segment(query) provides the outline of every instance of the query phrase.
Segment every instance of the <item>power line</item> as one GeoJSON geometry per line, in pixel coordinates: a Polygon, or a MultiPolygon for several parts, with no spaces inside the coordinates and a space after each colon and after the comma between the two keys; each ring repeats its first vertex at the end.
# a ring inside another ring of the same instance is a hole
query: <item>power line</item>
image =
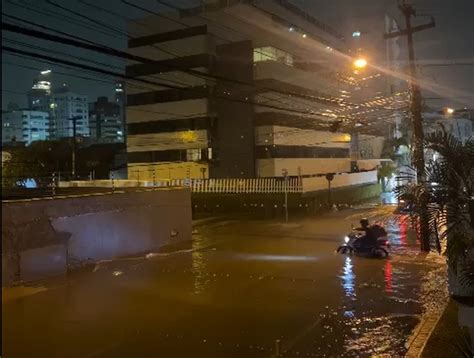
{"type": "MultiPolygon", "coordinates": [[[[91,66],[72,62],[67,60],[57,59],[52,57],[30,52],[17,49],[6,46],[2,46],[2,50],[8,52],[29,56],[36,59],[41,59],[49,61],[54,62],[65,64],[71,66],[77,67],[94,72],[97,72],[117,77],[130,79],[127,76],[117,73],[102,69],[95,68],[91,66]]],[[[257,103],[247,100],[241,100],[227,97],[223,96],[215,95],[214,97],[228,101],[240,103],[253,104],[257,106],[285,111],[290,112],[309,115],[317,115],[319,114],[314,114],[309,111],[297,111],[281,107],[257,103]]],[[[150,81],[143,79],[134,79],[134,80],[150,84],[158,85],[163,87],[167,87],[173,89],[180,89],[180,87],[172,86],[167,84],[150,81]]],[[[185,89],[193,92],[193,87],[189,87],[185,89]]],[[[201,91],[199,91],[200,94],[205,94],[201,91]]]]}
{"type": "MultiPolygon", "coordinates": [[[[304,103],[305,106],[308,106],[310,104],[304,103]]],[[[280,100],[281,101],[276,100],[281,103],[284,101],[280,100]]],[[[294,101],[295,101],[295,98],[291,99],[294,101]]],[[[323,114],[319,114],[321,115],[325,115],[324,112],[323,114]]]]}
{"type": "MultiPolygon", "coordinates": [[[[26,43],[6,38],[3,38],[7,41],[18,45],[32,49],[36,49],[48,53],[53,53],[61,55],[70,58],[78,59],[80,60],[109,68],[111,67],[117,69],[122,70],[123,68],[119,66],[116,66],[92,60],[82,57],[68,54],[63,52],[52,50],[38,46],[31,45],[26,43]]],[[[161,80],[166,82],[179,84],[183,86],[187,84],[177,81],[165,79],[161,80]]],[[[142,87],[138,86],[128,83],[131,87],[148,90],[152,90],[154,88],[149,88],[141,86],[142,87]]]]}
{"type": "MultiPolygon", "coordinates": [[[[57,42],[98,52],[143,63],[156,63],[156,61],[134,55],[106,46],[98,46],[93,44],[89,44],[71,39],[66,39],[59,36],[48,34],[40,31],[29,29],[6,23],[2,23],[2,29],[9,31],[47,40],[57,42]]],[[[247,82],[223,77],[190,69],[183,70],[169,63],[160,63],[169,70],[178,70],[193,75],[200,78],[205,77],[231,82],[246,86],[293,96],[315,101],[315,102],[333,105],[339,105],[346,102],[338,98],[333,98],[317,97],[310,95],[304,95],[294,92],[283,91],[275,88],[260,86],[247,82]]],[[[345,103],[348,105],[355,105],[353,104],[345,103]]]]}
{"type": "Polygon", "coordinates": [[[45,0],[46,2],[47,3],[66,12],[70,13],[76,16],[84,19],[93,24],[96,24],[110,30],[111,32],[121,34],[119,35],[124,35],[125,37],[129,37],[128,33],[114,27],[92,19],[89,17],[82,14],[78,12],[67,8],[50,0],[45,0]]]}
{"type": "Polygon", "coordinates": [[[455,63],[439,63],[423,64],[419,64],[416,66],[421,67],[442,67],[461,66],[470,66],[474,65],[474,62],[457,62],[455,63]]]}
{"type": "MultiPolygon", "coordinates": [[[[33,9],[23,4],[19,4],[14,2],[10,0],[7,0],[7,2],[15,6],[19,7],[28,11],[37,13],[50,18],[53,18],[59,21],[64,22],[68,24],[74,24],[77,26],[81,27],[85,24],[88,24],[83,21],[78,20],[74,18],[51,10],[45,11],[38,9],[33,9]]],[[[108,36],[109,34],[98,27],[94,27],[92,31],[97,31],[108,36]]],[[[75,36],[71,35],[67,35],[74,38],[75,36]]]]}
{"type": "MultiPolygon", "coordinates": [[[[131,107],[126,109],[129,111],[140,112],[172,116],[176,119],[181,119],[192,118],[192,117],[204,114],[204,113],[189,115],[183,115],[178,113],[148,110],[138,109],[131,107]]],[[[55,73],[70,77],[82,79],[99,82],[110,83],[115,84],[117,81],[105,80],[101,80],[94,78],[85,77],[71,74],[57,71],[55,73]]],[[[43,69],[35,67],[11,63],[3,61],[2,63],[13,66],[31,69],[39,71],[43,69]]],[[[20,94],[27,95],[29,92],[16,92],[16,94],[20,94]]],[[[17,56],[23,58],[27,58],[27,57],[15,54],[12,54],[12,56],[17,56]]],[[[58,66],[69,68],[74,68],[59,64],[58,66]]],[[[37,59],[35,59],[41,62],[52,63],[48,61],[44,61],[37,59]]],[[[132,83],[132,87],[144,88],[145,87],[135,86],[132,83]]],[[[7,92],[14,92],[7,90],[1,90],[7,92]]]]}
{"type": "MultiPolygon", "coordinates": [[[[284,108],[276,108],[278,109],[286,111],[290,111],[288,109],[284,108]]],[[[310,99],[314,99],[314,97],[312,96],[306,96],[304,97],[310,97],[310,99]]],[[[200,76],[206,75],[207,74],[200,73],[199,72],[200,76]]],[[[268,90],[271,90],[272,92],[276,90],[272,88],[268,90]]],[[[300,112],[298,113],[303,113],[308,114],[307,110],[306,112],[300,112]]],[[[316,113],[311,113],[309,114],[313,115],[316,113]]],[[[259,105],[263,105],[260,103],[256,104],[259,105]]],[[[244,84],[248,85],[250,84],[246,83],[244,84]]],[[[319,115],[324,115],[320,113],[319,115]]],[[[163,85],[161,84],[160,84],[161,86],[163,85]]],[[[148,61],[150,61],[149,59],[148,61]]],[[[285,93],[284,91],[283,93],[285,93]]],[[[294,95],[293,93],[292,95],[294,95]]],[[[226,99],[228,99],[227,97],[226,99]]],[[[306,99],[308,98],[304,98],[306,99]]]]}

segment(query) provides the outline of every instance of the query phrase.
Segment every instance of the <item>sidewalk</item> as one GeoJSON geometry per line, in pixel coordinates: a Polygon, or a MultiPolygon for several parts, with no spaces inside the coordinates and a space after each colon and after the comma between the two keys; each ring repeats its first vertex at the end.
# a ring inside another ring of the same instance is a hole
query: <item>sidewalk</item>
{"type": "Polygon", "coordinates": [[[428,337],[424,345],[424,349],[420,353],[419,357],[425,358],[436,357],[442,358],[461,357],[467,357],[469,349],[472,355],[472,342],[471,345],[467,330],[466,330],[459,326],[458,313],[459,304],[455,300],[450,299],[445,309],[434,328],[432,332],[428,337]]]}

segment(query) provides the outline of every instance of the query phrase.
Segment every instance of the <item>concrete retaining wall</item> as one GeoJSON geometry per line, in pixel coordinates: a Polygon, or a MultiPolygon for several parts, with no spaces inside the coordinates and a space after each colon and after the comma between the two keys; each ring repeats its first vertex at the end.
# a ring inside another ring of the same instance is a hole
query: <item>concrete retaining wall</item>
{"type": "Polygon", "coordinates": [[[7,265],[4,269],[4,284],[16,280],[26,281],[66,272],[67,266],[80,265],[87,262],[139,254],[156,250],[162,246],[191,239],[192,220],[190,191],[186,189],[161,189],[149,190],[145,190],[132,192],[46,199],[14,201],[2,203],[2,238],[3,256],[7,265]]]}
{"type": "MultiPolygon", "coordinates": [[[[211,213],[215,214],[224,213],[250,213],[254,216],[272,218],[284,216],[284,194],[280,193],[252,194],[194,193],[192,195],[193,210],[196,214],[203,213],[211,213]]],[[[326,210],[328,202],[328,194],[327,190],[320,190],[304,194],[298,193],[288,193],[288,204],[289,210],[292,216],[299,215],[304,215],[326,210]]],[[[349,205],[359,203],[379,196],[381,192],[381,188],[379,184],[375,183],[373,184],[361,185],[337,188],[333,188],[331,197],[333,204],[344,205],[349,205]]]]}
{"type": "MultiPolygon", "coordinates": [[[[331,188],[339,188],[348,187],[356,185],[363,185],[377,183],[377,171],[369,171],[371,172],[350,173],[346,173],[335,175],[331,183],[331,188]]],[[[329,189],[328,188],[328,182],[326,177],[311,177],[307,178],[302,178],[303,193],[306,193],[329,189]]]]}

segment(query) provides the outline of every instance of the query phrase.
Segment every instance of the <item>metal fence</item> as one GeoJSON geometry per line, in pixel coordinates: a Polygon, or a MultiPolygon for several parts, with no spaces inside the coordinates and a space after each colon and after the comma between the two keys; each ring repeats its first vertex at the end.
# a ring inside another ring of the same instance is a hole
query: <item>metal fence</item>
{"type": "Polygon", "coordinates": [[[193,193],[284,193],[285,191],[289,193],[298,193],[302,192],[301,179],[297,177],[290,177],[285,180],[284,178],[263,178],[229,179],[225,178],[217,179],[178,179],[166,180],[160,179],[153,181],[112,179],[108,180],[77,181],[59,182],[59,188],[90,187],[129,188],[134,187],[146,187],[150,188],[157,187],[189,187],[193,193]]]}
{"type": "Polygon", "coordinates": [[[190,187],[193,193],[282,193],[286,192],[291,193],[298,193],[302,192],[301,180],[297,177],[290,177],[285,180],[284,178],[259,178],[237,179],[229,179],[225,178],[219,179],[189,179],[171,180],[170,182],[172,186],[181,186],[190,187]]]}

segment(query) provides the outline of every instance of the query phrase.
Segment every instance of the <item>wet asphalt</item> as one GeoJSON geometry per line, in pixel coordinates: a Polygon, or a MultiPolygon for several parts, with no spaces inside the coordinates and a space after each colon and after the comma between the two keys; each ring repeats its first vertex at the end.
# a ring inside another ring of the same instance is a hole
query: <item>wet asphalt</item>
{"type": "Polygon", "coordinates": [[[204,224],[195,230],[191,247],[175,253],[155,253],[147,257],[103,263],[90,270],[72,274],[66,279],[53,279],[25,287],[3,292],[3,345],[5,358],[23,357],[275,357],[278,352],[284,357],[366,357],[384,355],[392,357],[403,356],[412,331],[426,310],[436,302],[437,289],[443,280],[443,266],[426,260],[418,254],[418,244],[410,232],[407,218],[390,216],[388,208],[359,208],[320,216],[294,220],[287,223],[275,221],[229,220],[204,224]],[[350,229],[362,216],[384,220],[392,247],[390,259],[383,260],[335,254],[335,250],[350,229]]]}

